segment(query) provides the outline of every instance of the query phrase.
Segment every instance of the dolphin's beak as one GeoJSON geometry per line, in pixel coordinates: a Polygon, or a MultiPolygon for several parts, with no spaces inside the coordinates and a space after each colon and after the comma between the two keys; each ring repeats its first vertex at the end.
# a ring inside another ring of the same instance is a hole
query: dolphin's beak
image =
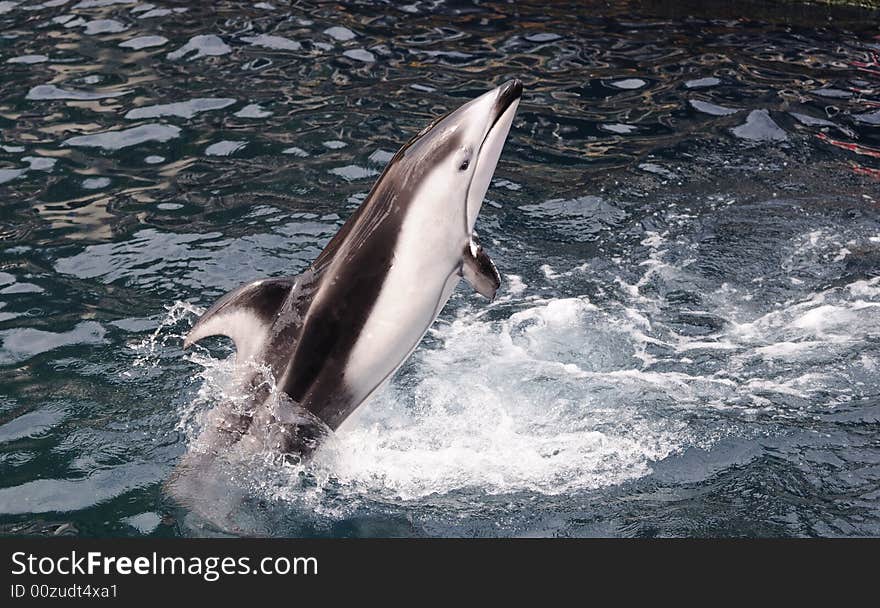
{"type": "Polygon", "coordinates": [[[521,81],[516,78],[505,83],[499,87],[500,90],[495,103],[493,121],[490,130],[512,104],[520,99],[522,94],[523,88],[521,81]]]}
{"type": "Polygon", "coordinates": [[[499,117],[509,108],[512,103],[520,99],[522,94],[523,88],[522,82],[517,79],[513,79],[500,86],[500,90],[496,104],[496,113],[499,117]]]}
{"type": "Polygon", "coordinates": [[[490,123],[485,132],[477,154],[477,163],[467,190],[466,214],[468,231],[472,231],[478,213],[489,186],[515,114],[524,87],[519,80],[515,79],[507,82],[471,102],[479,114],[477,120],[489,118],[490,123]]]}

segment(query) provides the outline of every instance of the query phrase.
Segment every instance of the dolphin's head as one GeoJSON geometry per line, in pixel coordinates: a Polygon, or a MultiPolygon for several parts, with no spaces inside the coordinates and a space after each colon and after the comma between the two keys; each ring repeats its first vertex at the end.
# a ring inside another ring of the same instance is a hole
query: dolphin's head
{"type": "Polygon", "coordinates": [[[422,190],[435,193],[433,204],[446,206],[446,211],[457,216],[463,215],[468,234],[472,230],[504,145],[522,94],[522,83],[518,80],[512,80],[476,98],[438,119],[415,136],[394,158],[386,171],[389,175],[406,173],[408,183],[419,182],[422,190]]]}

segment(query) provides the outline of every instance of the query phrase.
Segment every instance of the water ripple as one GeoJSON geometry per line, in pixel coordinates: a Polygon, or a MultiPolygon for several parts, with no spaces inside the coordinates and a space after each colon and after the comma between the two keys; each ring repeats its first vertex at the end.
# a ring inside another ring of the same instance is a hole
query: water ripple
{"type": "Polygon", "coordinates": [[[483,307],[462,289],[391,386],[358,412],[311,467],[294,467],[273,461],[217,474],[217,506],[240,500],[219,518],[238,530],[281,535],[878,535],[877,460],[880,220],[880,61],[875,12],[801,4],[712,3],[683,9],[659,2],[500,3],[413,2],[399,7],[363,0],[337,2],[187,3],[105,0],[2,2],[0,53],[0,246],[3,256],[0,278],[0,532],[41,534],[198,534],[197,511],[171,505],[162,487],[186,447],[199,414],[225,396],[232,367],[224,341],[185,357],[179,341],[195,314],[221,293],[255,277],[297,273],[310,262],[362,200],[393,153],[429,121],[511,76],[524,80],[525,96],[478,223],[480,238],[505,277],[497,301],[483,307]]]}

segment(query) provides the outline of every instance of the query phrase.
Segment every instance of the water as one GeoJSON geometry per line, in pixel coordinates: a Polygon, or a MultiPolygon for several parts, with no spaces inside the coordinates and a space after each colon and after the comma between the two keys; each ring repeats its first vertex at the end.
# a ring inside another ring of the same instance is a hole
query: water
{"type": "Polygon", "coordinates": [[[0,529],[6,533],[85,535],[556,536],[880,535],[880,113],[880,46],[876,13],[772,3],[721,3],[709,8],[650,3],[563,5],[419,2],[397,9],[383,3],[191,3],[0,1],[0,247],[0,529]],[[219,339],[185,355],[179,338],[216,296],[256,277],[297,273],[306,267],[364,196],[391,153],[435,116],[513,76],[525,81],[524,99],[478,223],[481,239],[505,278],[492,305],[460,287],[421,346],[387,389],[358,411],[307,467],[261,458],[225,475],[211,502],[216,522],[174,502],[164,487],[210,408],[233,391],[229,344],[219,339]]]}

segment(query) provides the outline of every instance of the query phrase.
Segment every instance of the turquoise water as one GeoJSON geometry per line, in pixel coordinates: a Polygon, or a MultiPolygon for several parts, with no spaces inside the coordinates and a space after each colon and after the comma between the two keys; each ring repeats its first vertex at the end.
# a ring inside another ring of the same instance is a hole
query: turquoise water
{"type": "Polygon", "coordinates": [[[658,3],[587,4],[420,2],[398,8],[382,3],[194,3],[52,0],[0,3],[0,529],[3,533],[89,536],[255,534],[323,536],[755,536],[880,535],[880,207],[880,48],[876,12],[738,3],[686,8],[658,3]],[[164,485],[199,430],[201,415],[233,392],[229,344],[219,339],[185,354],[180,340],[199,312],[228,290],[255,278],[299,273],[358,205],[395,149],[435,117],[513,76],[523,81],[526,93],[476,228],[504,278],[498,299],[490,305],[461,286],[421,346],[385,391],[363,406],[305,467],[264,458],[216,475],[216,491],[194,509],[177,504],[164,485]]]}

